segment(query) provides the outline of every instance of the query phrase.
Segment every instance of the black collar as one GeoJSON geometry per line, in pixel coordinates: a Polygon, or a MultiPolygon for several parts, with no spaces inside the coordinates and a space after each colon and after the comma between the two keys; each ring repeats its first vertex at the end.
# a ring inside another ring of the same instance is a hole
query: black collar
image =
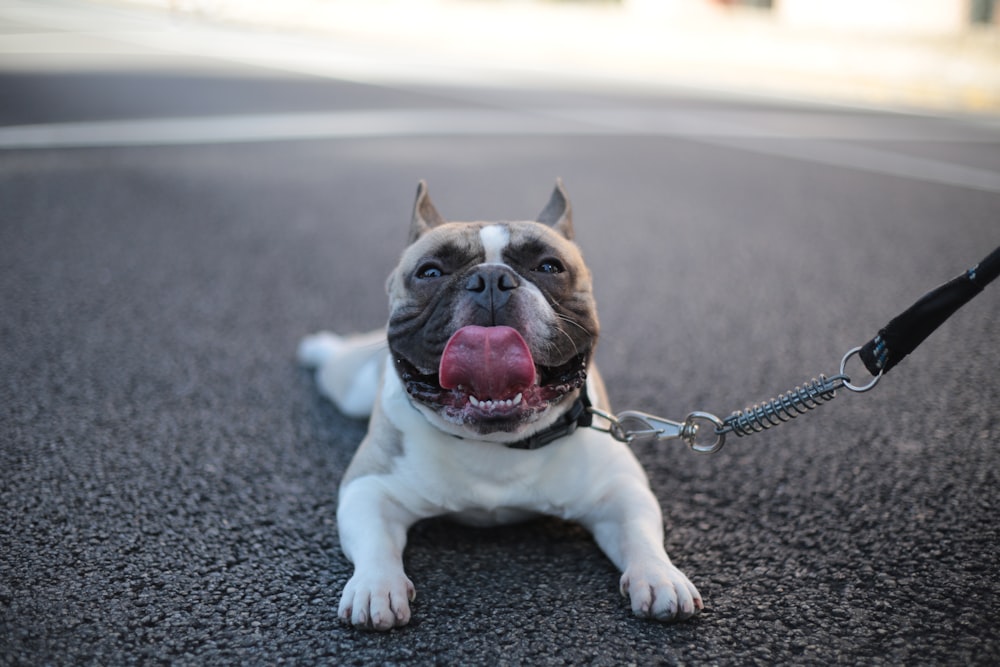
{"type": "Polygon", "coordinates": [[[581,426],[587,427],[591,425],[593,416],[590,411],[591,403],[584,387],[576,400],[568,411],[562,415],[550,426],[522,440],[511,443],[506,443],[506,447],[513,449],[530,450],[538,449],[547,445],[558,439],[569,435],[581,426]]]}

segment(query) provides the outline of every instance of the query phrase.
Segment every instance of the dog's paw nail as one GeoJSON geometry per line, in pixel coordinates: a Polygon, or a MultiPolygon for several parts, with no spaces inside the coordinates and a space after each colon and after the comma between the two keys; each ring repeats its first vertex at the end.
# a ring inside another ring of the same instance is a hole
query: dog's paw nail
{"type": "Polygon", "coordinates": [[[677,617],[678,615],[675,607],[671,606],[653,615],[656,619],[662,622],[670,621],[677,617]]]}

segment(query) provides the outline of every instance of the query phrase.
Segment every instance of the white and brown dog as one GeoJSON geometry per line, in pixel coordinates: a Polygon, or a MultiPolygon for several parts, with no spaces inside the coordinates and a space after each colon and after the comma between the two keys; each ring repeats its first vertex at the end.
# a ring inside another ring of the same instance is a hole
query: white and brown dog
{"type": "Polygon", "coordinates": [[[422,181],[417,192],[408,247],[387,282],[391,310],[387,329],[348,338],[322,332],[301,341],[299,361],[317,369],[318,388],[350,416],[371,415],[369,429],[344,476],[339,490],[338,523],[341,546],[356,568],[341,596],[339,615],[356,626],[384,630],[409,623],[415,590],[402,565],[408,528],[423,518],[444,516],[479,526],[510,522],[544,514],[578,522],[590,530],[601,548],[622,572],[620,587],[636,615],[662,621],[689,618],[703,607],[699,592],[665,554],[661,510],[642,469],[628,447],[604,432],[588,428],[591,405],[609,410],[604,388],[592,360],[599,329],[589,272],[573,239],[570,204],[560,182],[537,221],[493,222],[446,222],[435,209],[422,181]]]}

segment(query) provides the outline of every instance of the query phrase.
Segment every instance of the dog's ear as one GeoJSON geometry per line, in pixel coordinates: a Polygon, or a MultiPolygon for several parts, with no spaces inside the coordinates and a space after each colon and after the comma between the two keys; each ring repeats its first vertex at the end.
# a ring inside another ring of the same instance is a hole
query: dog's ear
{"type": "Polygon", "coordinates": [[[557,178],[555,187],[549,201],[538,217],[536,221],[550,226],[568,239],[573,241],[574,235],[572,220],[572,210],[570,201],[563,186],[562,180],[557,178]]]}
{"type": "Polygon", "coordinates": [[[418,187],[411,222],[409,242],[412,243],[429,230],[446,222],[436,209],[429,196],[426,181],[420,180],[418,187]]]}

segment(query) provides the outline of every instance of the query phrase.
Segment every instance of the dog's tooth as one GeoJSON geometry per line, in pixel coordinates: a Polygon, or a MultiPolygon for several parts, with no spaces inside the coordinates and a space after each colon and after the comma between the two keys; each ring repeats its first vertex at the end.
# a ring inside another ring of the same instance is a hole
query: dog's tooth
{"type": "Polygon", "coordinates": [[[515,406],[520,405],[523,399],[523,393],[519,393],[512,399],[479,399],[470,394],[468,399],[470,404],[475,407],[485,410],[491,410],[499,408],[511,408],[515,406]]]}

